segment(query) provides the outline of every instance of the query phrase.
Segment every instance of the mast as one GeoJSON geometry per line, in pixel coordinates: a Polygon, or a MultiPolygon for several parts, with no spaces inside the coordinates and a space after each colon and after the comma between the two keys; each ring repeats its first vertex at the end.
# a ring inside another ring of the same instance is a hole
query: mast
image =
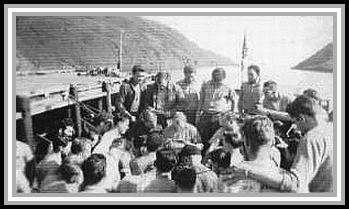
{"type": "Polygon", "coordinates": [[[240,83],[242,86],[243,80],[243,73],[246,66],[246,60],[248,48],[247,49],[246,36],[246,29],[244,32],[243,42],[242,49],[241,69],[240,70],[241,75],[240,79],[241,79],[240,83]]]}
{"type": "Polygon", "coordinates": [[[122,65],[121,67],[122,59],[122,35],[123,31],[121,28],[120,35],[120,41],[118,53],[118,59],[117,68],[119,71],[120,73],[122,68],[122,65]]]}

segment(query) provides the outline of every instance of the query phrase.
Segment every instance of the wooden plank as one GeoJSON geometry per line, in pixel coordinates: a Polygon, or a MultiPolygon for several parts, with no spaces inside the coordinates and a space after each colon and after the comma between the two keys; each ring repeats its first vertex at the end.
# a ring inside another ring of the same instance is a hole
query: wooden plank
{"type": "Polygon", "coordinates": [[[20,96],[19,98],[18,96],[18,100],[21,111],[24,124],[24,134],[27,141],[33,152],[35,151],[35,145],[33,131],[33,127],[31,115],[31,111],[30,102],[29,98],[24,96],[20,96]]]}
{"type": "Polygon", "coordinates": [[[98,109],[101,113],[103,109],[103,97],[99,99],[98,100],[98,109]]]}
{"type": "Polygon", "coordinates": [[[75,105],[75,113],[77,129],[77,136],[80,137],[82,133],[81,117],[80,106],[78,103],[79,101],[79,96],[75,85],[71,85],[70,88],[75,100],[76,101],[77,101],[75,105]]]}
{"type": "Polygon", "coordinates": [[[107,106],[107,110],[110,114],[112,112],[112,108],[111,97],[111,85],[108,81],[106,84],[107,86],[106,90],[107,88],[107,93],[106,100],[107,106]]]}

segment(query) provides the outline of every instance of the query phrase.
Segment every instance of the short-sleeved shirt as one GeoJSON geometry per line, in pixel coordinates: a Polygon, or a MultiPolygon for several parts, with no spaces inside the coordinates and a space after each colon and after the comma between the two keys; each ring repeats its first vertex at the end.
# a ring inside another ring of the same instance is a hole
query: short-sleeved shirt
{"type": "Polygon", "coordinates": [[[164,139],[179,139],[192,143],[196,144],[197,143],[201,143],[201,138],[199,132],[196,127],[188,123],[185,123],[183,127],[179,130],[178,131],[174,125],[171,125],[163,130],[163,133],[164,139]]]}
{"type": "Polygon", "coordinates": [[[303,193],[314,192],[333,192],[333,124],[323,122],[316,127],[306,133],[300,141],[294,161],[290,171],[285,173],[283,184],[281,188],[285,190],[289,190],[303,193]]]}
{"type": "Polygon", "coordinates": [[[197,111],[199,107],[200,97],[200,86],[198,82],[194,80],[192,83],[188,83],[183,79],[179,81],[176,84],[180,86],[182,89],[185,97],[183,105],[183,111],[197,111]]]}
{"type": "Polygon", "coordinates": [[[235,105],[236,96],[235,91],[230,87],[226,84],[222,83],[219,87],[215,87],[213,82],[211,79],[210,81],[204,82],[201,87],[200,95],[201,103],[201,109],[206,112],[211,113],[219,113],[228,111],[233,110],[232,108],[233,102],[235,105]]]}
{"type": "Polygon", "coordinates": [[[242,84],[240,93],[239,98],[238,106],[239,110],[243,110],[245,112],[243,113],[251,114],[255,114],[258,108],[262,107],[263,94],[262,87],[259,81],[258,83],[252,84],[248,83],[244,83],[242,84]]]}

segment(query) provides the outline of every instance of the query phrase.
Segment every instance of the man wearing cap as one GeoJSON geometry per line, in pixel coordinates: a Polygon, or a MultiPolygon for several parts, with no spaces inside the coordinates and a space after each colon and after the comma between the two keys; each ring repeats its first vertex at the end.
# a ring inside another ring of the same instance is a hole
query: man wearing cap
{"type": "Polygon", "coordinates": [[[183,105],[182,111],[183,111],[187,118],[188,123],[195,125],[196,118],[198,117],[199,104],[200,100],[200,86],[196,79],[196,75],[197,71],[193,66],[188,65],[184,67],[184,79],[178,81],[177,84],[178,85],[182,88],[185,98],[183,105]]]}
{"type": "Polygon", "coordinates": [[[234,111],[236,101],[236,97],[235,92],[231,87],[224,83],[224,79],[226,78],[226,73],[224,68],[215,68],[212,73],[212,79],[202,84],[200,92],[200,108],[199,106],[200,116],[197,122],[197,126],[199,130],[204,146],[203,152],[205,152],[209,146],[208,142],[213,135],[220,127],[219,120],[220,115],[225,112],[230,111],[234,111]]]}
{"type": "Polygon", "coordinates": [[[146,72],[144,68],[139,65],[134,65],[132,71],[132,76],[129,81],[124,82],[120,87],[119,93],[116,98],[115,102],[115,106],[118,111],[122,113],[126,113],[131,116],[131,121],[134,122],[144,107],[144,102],[146,86],[144,83],[146,72]]]}
{"type": "Polygon", "coordinates": [[[202,151],[198,146],[194,145],[186,145],[181,151],[179,154],[180,161],[180,165],[186,164],[192,166],[195,170],[197,175],[196,180],[195,191],[199,193],[209,193],[216,192],[218,187],[218,178],[215,172],[205,166],[201,163],[202,159],[201,151],[202,153],[202,151]]]}
{"type": "Polygon", "coordinates": [[[151,84],[147,87],[146,94],[146,107],[151,109],[154,113],[155,112],[158,118],[158,123],[164,128],[168,127],[168,122],[173,112],[180,110],[185,97],[181,88],[170,80],[170,76],[168,72],[162,72],[157,73],[155,77],[155,83],[151,84]]]}

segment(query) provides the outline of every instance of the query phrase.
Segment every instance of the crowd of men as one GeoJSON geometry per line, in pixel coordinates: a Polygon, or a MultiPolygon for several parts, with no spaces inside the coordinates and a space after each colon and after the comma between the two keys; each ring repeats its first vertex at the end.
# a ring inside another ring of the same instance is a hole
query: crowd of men
{"type": "Polygon", "coordinates": [[[333,126],[326,111],[321,107],[321,99],[317,95],[315,90],[307,89],[303,94],[293,98],[279,92],[277,82],[270,80],[262,83],[260,78],[261,70],[258,65],[252,65],[247,68],[248,81],[242,84],[239,94],[225,81],[226,73],[224,68],[213,68],[211,79],[199,84],[196,78],[197,69],[192,66],[184,66],[184,78],[176,82],[172,81],[169,72],[158,72],[153,83],[143,83],[148,72],[140,65],[135,65],[132,70],[132,77],[121,85],[120,90],[113,104],[115,108],[112,113],[103,111],[94,117],[91,125],[85,126],[82,137],[76,137],[74,123],[70,118],[62,120],[60,126],[40,136],[34,153],[26,143],[17,140],[16,160],[16,174],[17,192],[29,193],[33,192],[46,193],[167,193],[208,193],[271,192],[333,192],[333,126]]]}

